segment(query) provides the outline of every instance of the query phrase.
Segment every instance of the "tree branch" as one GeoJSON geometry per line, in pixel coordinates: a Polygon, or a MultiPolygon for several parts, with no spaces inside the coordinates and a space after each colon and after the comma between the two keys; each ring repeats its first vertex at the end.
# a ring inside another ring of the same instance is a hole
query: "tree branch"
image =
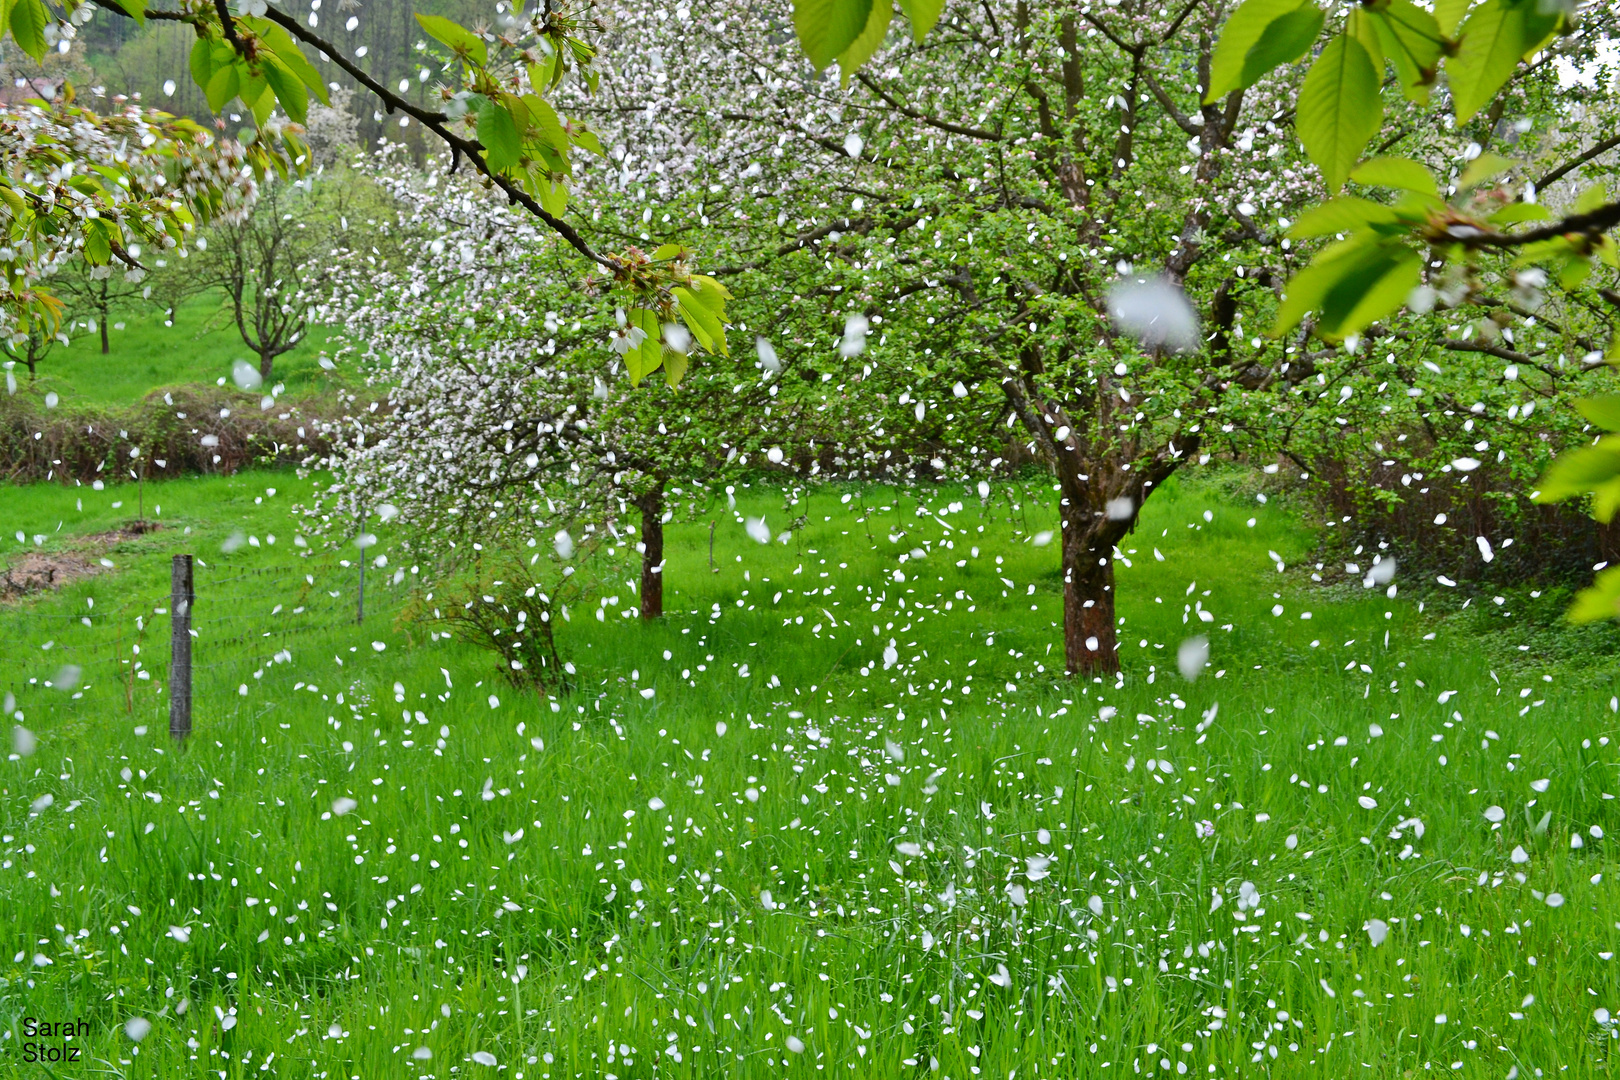
{"type": "Polygon", "coordinates": [[[1451,351],[1486,354],[1512,362],[1529,365],[1533,363],[1533,358],[1526,354],[1515,351],[1504,346],[1456,340],[1446,340],[1442,342],[1444,348],[1451,351]]]}
{"type": "Polygon", "coordinates": [[[1620,134],[1600,142],[1576,158],[1549,172],[1535,182],[1535,187],[1539,191],[1607,151],[1620,145],[1620,134]]]}
{"type": "MultiPolygon", "coordinates": [[[[587,259],[611,269],[613,262],[595,251],[573,226],[548,212],[529,194],[510,179],[490,169],[482,156],[483,146],[475,140],[455,134],[448,126],[450,119],[446,114],[426,109],[393,92],[361,69],[336,45],[313,33],[295,18],[271,5],[263,17],[278,24],[297,40],[318,50],[378,98],[390,112],[400,111],[420,122],[451,148],[453,154],[462,154],[513,202],[522,206],[587,259]]],[[[237,35],[225,0],[214,0],[227,38],[245,56],[245,46],[237,35]]],[[[189,22],[196,18],[179,12],[147,11],[147,18],[189,22]]],[[[127,12],[109,0],[95,0],[102,10],[129,17],[127,12]]]]}
{"type": "Polygon", "coordinates": [[[1144,74],[1149,89],[1174,122],[1187,134],[1197,136],[1201,134],[1201,127],[1194,124],[1188,116],[1180,111],[1156,78],[1150,69],[1145,69],[1144,74]]]}
{"type": "Polygon", "coordinates": [[[1472,248],[1492,247],[1510,248],[1574,234],[1596,237],[1620,224],[1620,202],[1611,202],[1587,213],[1570,216],[1541,227],[1521,233],[1505,233],[1481,230],[1472,235],[1458,236],[1448,232],[1444,238],[1445,242],[1459,243],[1472,248]]]}
{"type": "Polygon", "coordinates": [[[999,134],[942,119],[908,106],[883,89],[879,84],[864,72],[857,72],[856,79],[882,99],[892,108],[904,115],[946,132],[992,142],[999,142],[1001,138],[999,134]]]}

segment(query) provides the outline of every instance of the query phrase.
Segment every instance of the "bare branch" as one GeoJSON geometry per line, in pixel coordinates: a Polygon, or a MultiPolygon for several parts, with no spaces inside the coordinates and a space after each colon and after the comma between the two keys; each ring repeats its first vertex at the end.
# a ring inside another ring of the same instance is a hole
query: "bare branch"
{"type": "Polygon", "coordinates": [[[904,115],[946,132],[992,142],[999,142],[1001,138],[999,134],[981,129],[945,120],[906,105],[881,87],[878,83],[864,72],[857,72],[856,79],[885,101],[888,105],[904,115]]]}
{"type": "Polygon", "coordinates": [[[1543,189],[1609,150],[1620,145],[1620,134],[1600,142],[1576,158],[1551,171],[1536,181],[1535,186],[1538,191],[1543,189]]]}

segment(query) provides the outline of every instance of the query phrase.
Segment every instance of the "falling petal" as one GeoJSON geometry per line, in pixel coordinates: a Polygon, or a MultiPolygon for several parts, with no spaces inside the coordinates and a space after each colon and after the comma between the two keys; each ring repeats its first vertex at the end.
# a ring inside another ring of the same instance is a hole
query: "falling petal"
{"type": "Polygon", "coordinates": [[[238,359],[233,363],[231,377],[234,383],[241,389],[245,391],[254,391],[262,387],[263,379],[258,369],[245,360],[238,359]]]}
{"type": "Polygon", "coordinates": [[[1108,297],[1109,314],[1117,327],[1151,349],[1166,348],[1172,351],[1193,351],[1201,344],[1197,315],[1183,292],[1167,280],[1156,278],[1144,281],[1121,281],[1114,286],[1108,297]]]}
{"type": "Polygon", "coordinates": [[[1203,635],[1197,635],[1183,641],[1178,648],[1177,656],[1178,668],[1184,679],[1190,682],[1197,679],[1209,662],[1209,639],[1203,635]]]}

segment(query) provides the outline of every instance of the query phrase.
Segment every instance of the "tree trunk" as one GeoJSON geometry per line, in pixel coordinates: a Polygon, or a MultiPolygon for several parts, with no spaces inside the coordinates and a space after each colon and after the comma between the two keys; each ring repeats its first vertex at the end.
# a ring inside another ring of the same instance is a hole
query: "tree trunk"
{"type": "Polygon", "coordinates": [[[642,564],[640,582],[640,616],[645,620],[661,618],[663,611],[663,592],[664,548],[663,519],[664,499],[661,486],[638,501],[642,512],[641,541],[642,564]]]}
{"type": "Polygon", "coordinates": [[[1113,545],[1088,509],[1083,504],[1064,508],[1062,557],[1064,574],[1064,637],[1066,668],[1069,673],[1085,676],[1117,673],[1120,669],[1116,636],[1113,545]]]}
{"type": "Polygon", "coordinates": [[[270,382],[272,373],[274,356],[270,351],[265,351],[260,354],[259,373],[263,382],[267,384],[270,382]]]}
{"type": "Polygon", "coordinates": [[[102,310],[100,314],[99,329],[100,335],[101,351],[102,355],[108,355],[110,351],[109,330],[106,311],[102,310]]]}

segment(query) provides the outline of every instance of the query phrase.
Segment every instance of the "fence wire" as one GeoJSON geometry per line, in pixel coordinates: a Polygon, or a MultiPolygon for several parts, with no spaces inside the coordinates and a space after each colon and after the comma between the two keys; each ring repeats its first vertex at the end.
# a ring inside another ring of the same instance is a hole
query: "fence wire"
{"type": "MultiPolygon", "coordinates": [[[[69,701],[147,716],[167,708],[170,658],[170,596],[166,571],[160,580],[145,579],[133,586],[108,574],[84,578],[58,588],[0,602],[0,696],[11,695],[14,709],[26,714],[50,711],[69,701]],[[117,594],[117,598],[103,604],[99,593],[117,594]]],[[[416,579],[398,568],[367,566],[364,582],[364,624],[357,623],[361,583],[360,566],[352,560],[311,553],[288,563],[243,567],[236,558],[222,564],[193,560],[192,661],[194,696],[218,691],[218,683],[244,681],[280,656],[326,639],[354,645],[366,630],[390,626],[407,602],[416,579]]]]}

